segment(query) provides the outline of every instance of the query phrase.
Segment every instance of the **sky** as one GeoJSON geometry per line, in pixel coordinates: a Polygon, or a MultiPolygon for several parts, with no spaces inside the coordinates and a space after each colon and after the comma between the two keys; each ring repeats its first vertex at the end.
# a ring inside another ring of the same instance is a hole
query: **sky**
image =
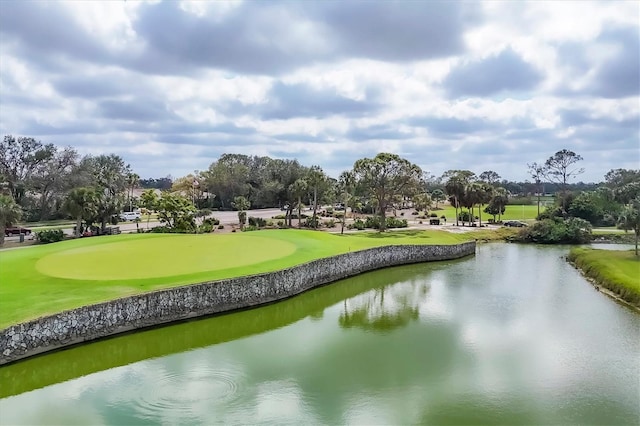
{"type": "Polygon", "coordinates": [[[208,2],[78,1],[0,1],[0,132],[76,148],[81,155],[117,153],[142,177],[180,177],[197,170],[204,170],[224,152],[297,159],[306,166],[319,165],[334,178],[358,159],[384,152],[396,153],[436,176],[449,169],[494,170],[507,180],[528,180],[527,163],[543,162],[558,150],[569,149],[582,156],[585,172],[578,180],[598,183],[610,168],[640,169],[640,2],[477,1],[224,1],[208,2]]]}

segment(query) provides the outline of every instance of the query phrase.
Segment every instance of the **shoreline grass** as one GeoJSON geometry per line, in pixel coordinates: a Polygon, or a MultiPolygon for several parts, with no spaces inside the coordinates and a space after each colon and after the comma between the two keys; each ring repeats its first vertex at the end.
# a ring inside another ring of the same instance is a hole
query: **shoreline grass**
{"type": "Polygon", "coordinates": [[[34,246],[24,250],[0,251],[0,328],[69,309],[160,289],[202,282],[274,271],[329,256],[386,245],[413,244],[456,244],[475,239],[474,233],[457,234],[444,231],[403,231],[384,233],[371,232],[340,235],[304,230],[270,230],[246,233],[193,235],[167,234],[129,234],[63,241],[59,243],[34,246]]]}
{"type": "Polygon", "coordinates": [[[584,275],[590,278],[603,287],[613,292],[625,301],[639,308],[640,308],[640,258],[636,257],[633,250],[626,251],[608,250],[601,250],[597,249],[580,247],[572,249],[568,256],[568,260],[583,272],[584,275]]]}

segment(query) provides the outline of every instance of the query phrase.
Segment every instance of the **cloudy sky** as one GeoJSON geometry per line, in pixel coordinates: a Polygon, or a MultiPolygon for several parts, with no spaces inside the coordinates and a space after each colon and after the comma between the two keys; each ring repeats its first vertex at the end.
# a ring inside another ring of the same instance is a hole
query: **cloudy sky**
{"type": "Polygon", "coordinates": [[[142,177],[180,176],[206,168],[224,152],[299,159],[305,165],[319,164],[332,176],[352,166],[355,160],[384,151],[398,153],[438,176],[447,169],[495,170],[507,179],[525,180],[527,162],[542,161],[564,147],[584,156],[584,181],[600,181],[609,168],[640,168],[640,3],[635,1],[571,2],[548,1],[518,2],[424,1],[306,2],[175,2],[97,1],[49,2],[6,0],[0,3],[0,132],[36,138],[46,143],[74,146],[82,154],[117,153],[142,177]]]}

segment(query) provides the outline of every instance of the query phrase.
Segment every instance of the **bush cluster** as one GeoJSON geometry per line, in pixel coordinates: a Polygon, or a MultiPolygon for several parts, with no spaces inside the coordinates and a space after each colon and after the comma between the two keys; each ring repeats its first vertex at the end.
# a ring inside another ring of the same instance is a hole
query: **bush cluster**
{"type": "Polygon", "coordinates": [[[329,219],[331,220],[325,220],[323,223],[324,226],[328,228],[333,228],[335,225],[336,221],[333,219],[329,219]]]}
{"type": "Polygon", "coordinates": [[[516,239],[523,242],[531,242],[545,244],[558,244],[562,243],[573,244],[582,244],[590,242],[592,237],[592,228],[590,223],[584,219],[576,218],[569,218],[565,220],[557,217],[552,219],[544,219],[535,223],[532,226],[524,228],[520,231],[516,239]]]}
{"type": "Polygon", "coordinates": [[[200,233],[207,233],[214,232],[216,228],[219,224],[220,222],[218,219],[214,218],[207,218],[205,219],[204,219],[201,225],[197,228],[197,232],[200,233]]]}
{"type": "Polygon", "coordinates": [[[248,222],[250,226],[254,226],[259,228],[267,226],[267,220],[263,218],[257,217],[248,217],[248,222]]]}
{"type": "Polygon", "coordinates": [[[468,211],[462,211],[462,212],[458,214],[458,220],[464,222],[469,222],[470,220],[470,215],[468,211]]]}
{"type": "Polygon", "coordinates": [[[50,230],[44,230],[36,233],[36,237],[38,241],[45,244],[50,243],[58,242],[64,240],[64,232],[59,229],[52,229],[50,230]]]}
{"type": "MultiPolygon", "coordinates": [[[[373,229],[380,229],[380,216],[369,216],[363,221],[360,219],[355,220],[354,223],[348,226],[349,229],[355,229],[362,230],[366,228],[373,229]]],[[[393,217],[386,217],[386,229],[399,228],[403,228],[408,227],[408,223],[406,219],[400,219],[393,217]]]]}

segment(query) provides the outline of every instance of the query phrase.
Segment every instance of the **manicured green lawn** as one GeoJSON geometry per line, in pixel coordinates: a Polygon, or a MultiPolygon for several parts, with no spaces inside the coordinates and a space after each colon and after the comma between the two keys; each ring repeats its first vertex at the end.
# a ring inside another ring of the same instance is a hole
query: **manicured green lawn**
{"type": "MultiPolygon", "coordinates": [[[[537,205],[508,205],[506,207],[505,214],[502,215],[502,220],[534,220],[537,216],[537,205]]],[[[443,210],[433,210],[439,217],[444,214],[447,219],[447,223],[455,222],[455,209],[449,205],[439,206],[443,210]]],[[[488,219],[494,217],[483,212],[482,213],[482,219],[483,223],[488,222],[488,219]]],[[[544,211],[544,207],[541,205],[540,212],[544,211]]],[[[474,215],[477,215],[477,208],[476,206],[474,215]]],[[[481,207],[483,211],[485,206],[481,207]]]]}
{"type": "Polygon", "coordinates": [[[636,257],[633,250],[626,251],[606,250],[602,250],[587,248],[575,248],[570,251],[569,258],[574,263],[588,276],[594,279],[601,285],[618,294],[625,300],[640,307],[640,258],[636,257]]]}
{"type": "Polygon", "coordinates": [[[624,230],[615,228],[616,227],[608,227],[606,228],[594,228],[591,232],[595,235],[602,235],[621,234],[625,234],[630,232],[625,232],[624,230]]]}
{"type": "Polygon", "coordinates": [[[455,234],[443,231],[409,231],[380,234],[373,232],[341,235],[301,230],[269,230],[243,233],[195,235],[155,234],[128,234],[81,239],[14,250],[0,251],[0,328],[48,314],[152,290],[205,281],[277,270],[319,258],[384,245],[411,244],[456,244],[473,238],[473,234],[455,234]]]}

